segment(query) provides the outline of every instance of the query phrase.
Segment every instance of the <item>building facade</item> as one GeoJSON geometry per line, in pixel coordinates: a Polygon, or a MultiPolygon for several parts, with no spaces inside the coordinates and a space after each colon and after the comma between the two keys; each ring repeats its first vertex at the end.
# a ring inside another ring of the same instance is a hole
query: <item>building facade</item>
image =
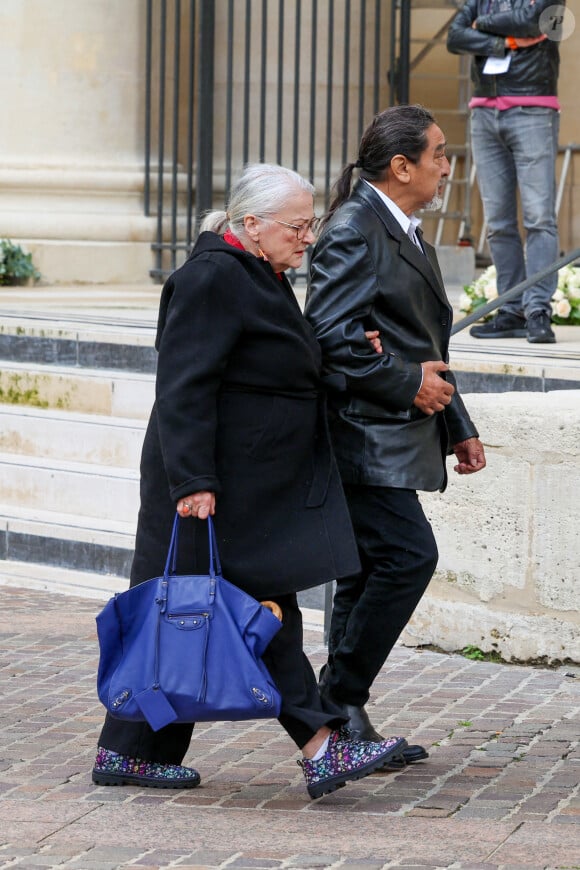
{"type": "MultiPolygon", "coordinates": [[[[181,261],[194,233],[199,202],[218,204],[244,161],[265,159],[293,166],[313,180],[321,192],[319,208],[323,210],[330,185],[344,161],[354,159],[357,139],[375,111],[392,102],[399,54],[399,20],[390,0],[308,0],[184,2],[174,0],[62,0],[4,0],[0,6],[0,75],[3,113],[0,128],[0,235],[22,242],[32,253],[45,282],[147,282],[181,261]],[[169,259],[166,250],[172,239],[180,243],[169,259]]],[[[439,35],[455,9],[451,0],[413,0],[411,7],[411,71],[409,99],[429,106],[460,153],[465,143],[466,118],[461,106],[458,59],[448,54],[439,35]]],[[[580,68],[576,33],[562,43],[561,102],[562,106],[561,145],[580,141],[580,98],[576,84],[580,68]]],[[[561,247],[570,250],[580,231],[579,189],[575,176],[578,157],[572,157],[560,213],[561,247]]],[[[481,215],[476,194],[470,207],[472,235],[477,236],[481,215]]],[[[444,239],[451,244],[458,228],[449,222],[444,239]]]]}

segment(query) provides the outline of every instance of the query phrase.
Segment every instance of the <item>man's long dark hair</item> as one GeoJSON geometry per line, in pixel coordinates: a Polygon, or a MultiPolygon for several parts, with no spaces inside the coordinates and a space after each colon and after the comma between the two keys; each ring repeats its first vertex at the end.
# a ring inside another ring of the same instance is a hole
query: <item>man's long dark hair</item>
{"type": "Polygon", "coordinates": [[[389,108],[377,114],[364,132],[360,142],[357,161],[345,165],[334,187],[335,195],[325,219],[326,222],[338,207],[350,197],[354,168],[360,168],[360,177],[369,181],[383,181],[393,156],[400,153],[413,163],[417,163],[427,145],[426,130],[436,122],[432,114],[421,105],[402,105],[389,108]]]}

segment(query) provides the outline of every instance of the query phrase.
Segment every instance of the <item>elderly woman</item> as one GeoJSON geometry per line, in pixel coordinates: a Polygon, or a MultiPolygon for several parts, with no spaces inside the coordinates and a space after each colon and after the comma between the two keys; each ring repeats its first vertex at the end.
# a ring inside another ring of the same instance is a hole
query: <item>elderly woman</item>
{"type": "MultiPolygon", "coordinates": [[[[360,570],[357,549],[327,434],[320,382],[321,356],[313,331],[302,315],[284,270],[298,268],[314,236],[313,187],[298,174],[277,165],[248,165],[230,197],[228,211],[209,214],[189,260],[168,279],[161,298],[156,347],[159,352],[155,402],[144,441],[141,466],[141,501],[130,585],[162,574],[175,511],[192,519],[192,538],[181,552],[178,573],[191,573],[194,556],[200,568],[207,565],[205,518],[213,515],[224,576],[257,599],[269,599],[282,608],[283,624],[263,658],[282,696],[280,723],[303,753],[301,763],[310,797],[317,797],[378,769],[400,755],[407,742],[397,737],[378,743],[351,741],[341,710],[321,700],[313,671],[303,651],[303,630],[296,592],[360,570]]],[[[131,784],[140,786],[190,788],[200,783],[198,771],[181,765],[191,739],[193,725],[170,725],[154,733],[147,723],[129,723],[106,716],[92,778],[99,785],[131,784]]]]}

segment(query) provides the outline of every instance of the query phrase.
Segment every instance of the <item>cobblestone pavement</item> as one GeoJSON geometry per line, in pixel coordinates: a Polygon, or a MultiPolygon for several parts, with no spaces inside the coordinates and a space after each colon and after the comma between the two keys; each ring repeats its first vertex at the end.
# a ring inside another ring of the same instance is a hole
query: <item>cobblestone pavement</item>
{"type": "MultiPolygon", "coordinates": [[[[462,657],[397,647],[377,680],[369,710],[373,721],[386,734],[401,734],[430,748],[430,760],[395,773],[373,775],[314,802],[307,797],[295,749],[276,721],[198,725],[186,762],[200,769],[202,786],[190,791],[94,787],[89,776],[103,714],[95,692],[97,649],[94,619],[103,602],[0,587],[0,867],[94,870],[144,868],[310,870],[316,868],[380,870],[391,867],[478,870],[580,867],[580,669],[566,666],[554,670],[471,661],[462,657]]],[[[308,652],[316,667],[325,660],[321,634],[307,632],[308,652]]]]}

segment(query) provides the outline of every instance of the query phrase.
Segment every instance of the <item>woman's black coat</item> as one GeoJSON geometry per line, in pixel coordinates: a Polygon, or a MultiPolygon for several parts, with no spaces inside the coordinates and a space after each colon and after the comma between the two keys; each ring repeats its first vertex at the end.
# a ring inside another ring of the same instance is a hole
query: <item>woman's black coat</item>
{"type": "MultiPolygon", "coordinates": [[[[202,233],[188,261],[169,278],[162,293],[156,346],[159,353],[155,401],[144,442],[141,466],[141,500],[131,584],[162,574],[177,500],[200,490],[216,491],[215,524],[224,577],[259,599],[301,590],[360,570],[348,513],[328,439],[320,382],[321,353],[312,329],[302,315],[287,279],[276,275],[268,263],[230,245],[214,233],[202,233]]],[[[207,570],[207,523],[193,519],[183,519],[178,573],[207,570]]]]}

